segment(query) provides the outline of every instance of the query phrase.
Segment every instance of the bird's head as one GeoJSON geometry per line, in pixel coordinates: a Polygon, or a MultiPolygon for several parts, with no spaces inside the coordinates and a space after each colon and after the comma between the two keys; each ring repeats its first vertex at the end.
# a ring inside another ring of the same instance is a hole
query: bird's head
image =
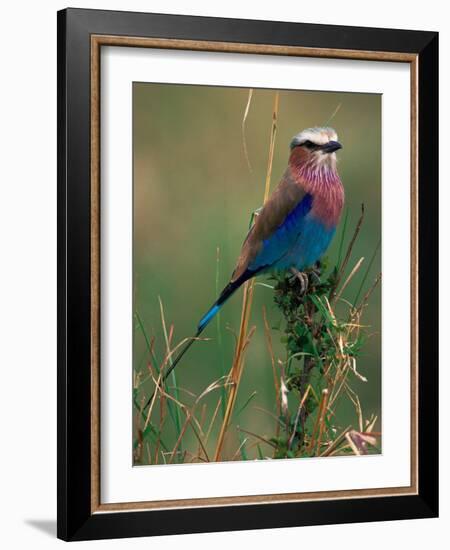
{"type": "Polygon", "coordinates": [[[326,127],[315,127],[306,129],[295,135],[290,144],[291,154],[290,161],[299,167],[304,166],[313,171],[327,169],[333,172],[336,170],[336,151],[342,148],[334,129],[326,127]]]}

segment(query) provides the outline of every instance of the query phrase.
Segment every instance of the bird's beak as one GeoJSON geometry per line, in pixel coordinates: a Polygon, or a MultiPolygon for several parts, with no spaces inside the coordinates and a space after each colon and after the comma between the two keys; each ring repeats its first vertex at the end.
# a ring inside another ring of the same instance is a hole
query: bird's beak
{"type": "Polygon", "coordinates": [[[322,151],[325,153],[332,153],[340,149],[342,149],[342,145],[338,142],[336,141],[329,141],[328,143],[322,146],[322,151]]]}

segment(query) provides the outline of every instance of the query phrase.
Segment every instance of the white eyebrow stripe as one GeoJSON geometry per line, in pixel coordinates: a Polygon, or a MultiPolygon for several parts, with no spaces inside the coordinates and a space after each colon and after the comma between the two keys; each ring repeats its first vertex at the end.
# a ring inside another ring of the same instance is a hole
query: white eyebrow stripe
{"type": "Polygon", "coordinates": [[[310,141],[317,145],[323,145],[331,141],[337,141],[338,137],[334,129],[330,128],[319,127],[315,128],[309,128],[304,130],[298,134],[293,138],[293,142],[299,144],[306,141],[310,141]]]}

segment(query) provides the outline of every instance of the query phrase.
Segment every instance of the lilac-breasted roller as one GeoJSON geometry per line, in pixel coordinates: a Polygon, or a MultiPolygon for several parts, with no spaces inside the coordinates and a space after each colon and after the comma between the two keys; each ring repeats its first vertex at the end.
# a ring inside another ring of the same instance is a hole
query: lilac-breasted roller
{"type": "MultiPolygon", "coordinates": [[[[257,215],[256,220],[246,237],[230,281],[216,301],[199,322],[196,335],[198,337],[224,304],[244,282],[255,276],[276,271],[291,270],[298,273],[315,264],[322,256],[328,247],[334,235],[344,205],[344,191],[336,166],[336,151],[342,148],[334,129],[330,128],[316,127],[303,130],[292,139],[290,146],[290,154],[287,168],[278,185],[257,215]]],[[[170,366],[164,377],[166,378],[193,342],[193,338],[185,346],[170,366]]]]}

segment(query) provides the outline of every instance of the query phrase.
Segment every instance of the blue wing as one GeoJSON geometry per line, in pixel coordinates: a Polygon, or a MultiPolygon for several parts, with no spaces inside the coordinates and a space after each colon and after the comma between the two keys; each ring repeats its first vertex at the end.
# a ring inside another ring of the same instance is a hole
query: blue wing
{"type": "Polygon", "coordinates": [[[307,218],[312,206],[312,195],[306,194],[296,207],[287,215],[283,222],[274,232],[271,236],[264,240],[261,250],[253,261],[248,266],[250,270],[255,271],[268,270],[276,268],[282,269],[283,260],[289,256],[291,251],[295,248],[305,228],[305,223],[307,223],[307,218]]]}
{"type": "MultiPolygon", "coordinates": [[[[288,269],[295,266],[300,270],[314,264],[321,256],[326,249],[334,233],[334,229],[327,230],[324,225],[310,214],[313,200],[311,195],[305,194],[302,199],[285,218],[282,224],[268,237],[264,239],[259,252],[237,279],[231,281],[224,289],[218,299],[201,319],[198,325],[197,336],[201,333],[222,306],[243,283],[257,274],[271,271],[288,269]]],[[[251,236],[251,229],[247,238],[251,236]]]]}

